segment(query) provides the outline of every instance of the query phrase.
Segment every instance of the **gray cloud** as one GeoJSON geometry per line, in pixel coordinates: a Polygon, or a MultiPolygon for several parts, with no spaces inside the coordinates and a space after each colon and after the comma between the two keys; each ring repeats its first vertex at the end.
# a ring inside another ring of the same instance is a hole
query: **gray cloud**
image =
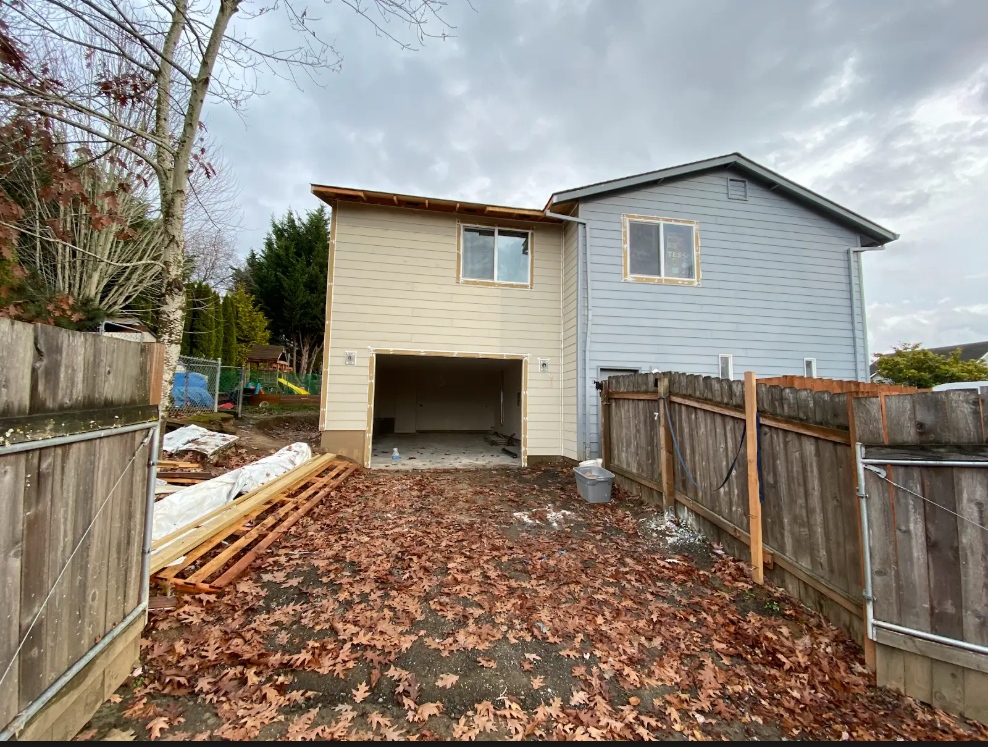
{"type": "MultiPolygon", "coordinates": [[[[270,93],[250,102],[244,122],[223,107],[210,108],[207,121],[241,182],[245,215],[242,249],[259,245],[271,214],[316,206],[307,184],[319,182],[539,207],[554,190],[738,150],[901,233],[903,238],[865,261],[872,349],[884,350],[902,339],[940,345],[988,338],[988,318],[982,305],[988,270],[981,218],[988,194],[988,6],[982,2],[792,2],[781,0],[726,2],[487,0],[451,0],[448,16],[457,36],[408,53],[381,38],[337,2],[323,6],[321,26],[345,56],[342,73],[325,75],[302,90],[275,79],[261,80],[270,93]]],[[[288,40],[280,25],[261,20],[244,27],[273,45],[288,40]]]]}

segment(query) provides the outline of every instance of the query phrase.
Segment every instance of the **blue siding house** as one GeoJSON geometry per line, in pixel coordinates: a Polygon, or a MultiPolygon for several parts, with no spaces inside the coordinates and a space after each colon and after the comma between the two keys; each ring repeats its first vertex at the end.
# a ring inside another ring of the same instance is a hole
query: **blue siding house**
{"type": "Polygon", "coordinates": [[[749,369],[761,376],[798,375],[867,380],[869,367],[861,252],[882,248],[898,235],[748,159],[737,153],[552,194],[545,212],[565,222],[564,269],[563,371],[570,371],[577,385],[571,415],[577,458],[599,456],[599,407],[594,382],[611,374],[657,370],[739,378],[749,369]]]}

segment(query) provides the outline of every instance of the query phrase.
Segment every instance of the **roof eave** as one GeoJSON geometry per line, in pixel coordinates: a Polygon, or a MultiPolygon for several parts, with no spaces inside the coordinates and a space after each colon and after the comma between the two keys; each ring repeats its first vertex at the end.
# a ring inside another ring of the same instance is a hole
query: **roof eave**
{"type": "Polygon", "coordinates": [[[555,193],[550,197],[549,205],[580,200],[590,197],[705,171],[734,167],[773,183],[793,198],[812,205],[837,221],[854,226],[860,233],[881,245],[897,240],[899,235],[795,183],[739,154],[735,153],[723,156],[582,187],[555,193]]]}

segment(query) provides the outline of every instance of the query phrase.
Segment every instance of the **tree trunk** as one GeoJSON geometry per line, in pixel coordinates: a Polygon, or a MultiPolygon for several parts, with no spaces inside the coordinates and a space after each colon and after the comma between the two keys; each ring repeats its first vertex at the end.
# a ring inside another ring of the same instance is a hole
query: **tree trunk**
{"type": "MultiPolygon", "coordinates": [[[[196,79],[190,89],[187,107],[173,158],[167,158],[159,151],[158,174],[163,230],[163,285],[159,317],[159,328],[165,351],[162,393],[162,416],[171,404],[172,383],[179,357],[184,321],[185,291],[183,279],[184,261],[184,222],[191,155],[212,73],[229,22],[238,9],[241,0],[221,0],[206,48],[203,52],[196,79]]],[[[163,62],[157,82],[158,90],[156,133],[166,137],[170,132],[168,107],[171,96],[171,66],[163,62]]],[[[165,47],[176,45],[184,28],[185,0],[180,0],[176,5],[171,27],[165,41],[165,47]]]]}

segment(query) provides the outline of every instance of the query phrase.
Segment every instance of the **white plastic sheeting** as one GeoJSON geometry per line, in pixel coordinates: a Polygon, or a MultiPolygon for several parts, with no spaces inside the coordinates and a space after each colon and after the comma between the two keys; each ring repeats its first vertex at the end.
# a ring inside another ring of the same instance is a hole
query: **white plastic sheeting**
{"type": "Polygon", "coordinates": [[[313,456],[309,444],[297,442],[282,449],[274,454],[210,480],[180,490],[155,503],[153,522],[153,540],[158,540],[195,521],[199,518],[235,499],[238,495],[252,491],[308,461],[313,456]]]}
{"type": "Polygon", "coordinates": [[[164,436],[162,448],[164,452],[173,453],[180,451],[197,451],[209,456],[225,446],[237,440],[237,436],[215,432],[196,425],[187,425],[168,433],[164,436]]]}

